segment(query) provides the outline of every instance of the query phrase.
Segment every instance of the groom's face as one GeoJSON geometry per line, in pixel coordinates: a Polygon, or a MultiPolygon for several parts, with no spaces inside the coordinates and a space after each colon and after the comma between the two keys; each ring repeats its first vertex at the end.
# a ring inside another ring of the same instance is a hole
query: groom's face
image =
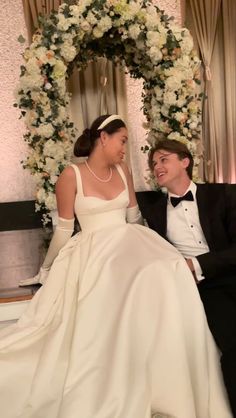
{"type": "Polygon", "coordinates": [[[172,189],[172,186],[176,184],[176,183],[180,183],[183,179],[186,180],[186,176],[188,177],[186,169],[189,163],[189,159],[187,158],[180,159],[178,154],[169,152],[165,150],[159,150],[154,153],[153,158],[153,172],[157,182],[160,187],[165,187],[168,189],[172,189]]]}

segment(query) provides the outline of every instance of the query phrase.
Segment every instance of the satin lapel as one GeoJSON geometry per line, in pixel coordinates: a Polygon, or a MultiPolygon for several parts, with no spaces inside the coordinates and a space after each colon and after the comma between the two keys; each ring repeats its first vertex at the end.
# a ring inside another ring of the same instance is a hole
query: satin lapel
{"type": "Polygon", "coordinates": [[[214,209],[210,205],[209,197],[210,199],[206,185],[197,185],[197,189],[196,196],[199,214],[200,223],[209,247],[211,248],[212,247],[211,234],[209,220],[210,211],[214,209]]]}
{"type": "Polygon", "coordinates": [[[166,238],[167,220],[167,195],[163,194],[159,200],[158,200],[154,206],[154,211],[156,229],[159,234],[165,238],[166,238]]]}

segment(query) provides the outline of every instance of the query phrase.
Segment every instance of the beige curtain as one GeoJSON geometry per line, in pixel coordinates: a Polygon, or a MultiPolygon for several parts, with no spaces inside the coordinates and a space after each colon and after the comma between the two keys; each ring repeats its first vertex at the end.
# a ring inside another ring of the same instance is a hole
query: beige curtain
{"type": "Polygon", "coordinates": [[[225,147],[227,151],[226,156],[227,169],[225,171],[223,179],[225,179],[236,184],[236,69],[236,0],[223,0],[222,3],[223,36],[224,50],[225,50],[224,59],[224,63],[225,75],[224,79],[225,83],[225,96],[226,110],[225,115],[226,119],[225,142],[225,147]]]}
{"type": "MultiPolygon", "coordinates": [[[[207,97],[203,107],[203,141],[205,152],[204,169],[205,179],[211,182],[235,182],[235,126],[236,122],[235,113],[235,75],[233,74],[236,63],[235,58],[235,41],[236,37],[235,28],[235,0],[189,0],[186,7],[191,9],[193,27],[196,37],[202,58],[204,70],[204,91],[207,97]]],[[[191,30],[191,18],[187,23],[191,30]]]]}
{"type": "MultiPolygon", "coordinates": [[[[79,72],[75,69],[68,83],[68,90],[72,93],[71,108],[71,116],[73,121],[79,132],[90,125],[95,118],[102,114],[111,113],[118,113],[127,121],[126,87],[124,71],[115,66],[105,58],[99,58],[97,62],[90,63],[85,71],[79,72]]],[[[57,10],[59,6],[64,0],[22,0],[23,4],[26,23],[30,42],[35,29],[38,27],[38,14],[47,15],[53,10],[57,10]]]]}

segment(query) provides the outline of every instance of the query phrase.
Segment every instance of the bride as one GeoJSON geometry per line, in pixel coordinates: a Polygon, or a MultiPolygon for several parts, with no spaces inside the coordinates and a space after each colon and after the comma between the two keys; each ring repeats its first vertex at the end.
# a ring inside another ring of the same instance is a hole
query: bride
{"type": "Polygon", "coordinates": [[[0,331],[0,399],[1,417],[10,418],[149,418],[153,415],[177,418],[232,418],[222,380],[218,354],[207,325],[203,308],[194,281],[185,261],[175,248],[151,230],[141,225],[141,217],[136,201],[131,175],[123,161],[127,139],[127,131],[124,123],[118,115],[104,115],[95,120],[90,129],[86,129],[75,145],[75,156],[89,156],[85,163],[68,166],[60,176],[56,187],[59,221],[44,262],[37,279],[45,282],[34,297],[26,311],[17,323],[0,331]],[[82,231],[71,238],[75,214],[79,221],[82,231]]]}

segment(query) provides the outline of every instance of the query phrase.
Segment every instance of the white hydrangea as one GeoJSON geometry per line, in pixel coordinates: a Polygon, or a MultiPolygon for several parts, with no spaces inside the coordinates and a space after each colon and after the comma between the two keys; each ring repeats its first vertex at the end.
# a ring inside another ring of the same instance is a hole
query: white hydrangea
{"type": "Polygon", "coordinates": [[[58,176],[54,175],[51,175],[50,178],[50,183],[53,185],[55,185],[58,179],[58,176]]]}
{"type": "Polygon", "coordinates": [[[39,203],[44,203],[47,195],[46,196],[46,192],[44,188],[41,188],[36,192],[36,196],[39,203]]]}
{"type": "Polygon", "coordinates": [[[54,132],[54,128],[51,123],[46,123],[48,124],[42,124],[38,127],[35,128],[35,132],[36,134],[45,138],[49,138],[53,136],[54,132]]]}
{"type": "MultiPolygon", "coordinates": [[[[161,100],[163,97],[163,88],[162,90],[159,86],[155,86],[154,88],[154,92],[156,96],[157,101],[158,100],[161,100]]],[[[154,105],[156,104],[156,100],[154,98],[154,105]]]]}
{"type": "Polygon", "coordinates": [[[35,90],[39,90],[44,84],[44,79],[42,75],[40,74],[25,75],[21,78],[21,82],[20,87],[23,91],[35,90]]]}
{"type": "Polygon", "coordinates": [[[148,10],[148,14],[146,16],[146,23],[145,23],[148,30],[148,31],[152,31],[158,28],[160,28],[159,27],[161,23],[159,16],[157,15],[155,7],[153,5],[152,7],[150,6],[148,10]]]}
{"type": "Polygon", "coordinates": [[[168,92],[164,92],[163,97],[164,103],[169,106],[174,105],[176,105],[176,96],[175,92],[171,91],[166,91],[168,92]]]}
{"type": "Polygon", "coordinates": [[[62,31],[67,31],[68,29],[73,23],[70,18],[65,17],[63,13],[59,13],[58,15],[58,19],[57,28],[62,31]]]}
{"type": "Polygon", "coordinates": [[[55,210],[57,207],[56,197],[54,193],[50,192],[50,193],[46,195],[45,199],[45,203],[46,207],[50,210],[55,210]]]}
{"type": "Polygon", "coordinates": [[[59,173],[58,168],[58,161],[55,159],[51,157],[46,157],[45,159],[44,170],[50,175],[54,175],[59,173]]]}
{"type": "Polygon", "coordinates": [[[43,153],[45,156],[51,157],[55,159],[55,161],[59,162],[64,158],[65,152],[64,148],[63,143],[55,142],[49,139],[45,144],[44,148],[43,153]]]}
{"type": "Polygon", "coordinates": [[[174,74],[166,79],[166,90],[175,91],[181,89],[182,85],[182,74],[176,71],[175,74],[174,74]]]}
{"type": "Polygon", "coordinates": [[[159,48],[157,47],[152,46],[149,50],[148,53],[154,65],[158,63],[162,58],[162,54],[159,48]]]}
{"type": "Polygon", "coordinates": [[[98,24],[98,28],[102,30],[103,32],[104,33],[109,30],[112,26],[112,21],[110,17],[108,16],[106,16],[101,18],[98,24]]]}
{"type": "Polygon", "coordinates": [[[140,26],[137,24],[132,24],[134,25],[130,25],[128,31],[130,38],[134,39],[135,40],[137,39],[141,31],[140,26]]]}
{"type": "Polygon", "coordinates": [[[77,53],[76,47],[72,45],[71,46],[69,42],[64,42],[62,46],[61,47],[60,51],[62,56],[68,62],[72,62],[75,57],[77,53]]]}
{"type": "Polygon", "coordinates": [[[182,123],[186,121],[187,119],[187,114],[182,112],[177,112],[174,114],[174,118],[178,121],[182,123]]]}
{"type": "Polygon", "coordinates": [[[189,35],[188,37],[184,37],[180,42],[180,46],[183,54],[189,55],[193,48],[193,40],[189,35]]]}

